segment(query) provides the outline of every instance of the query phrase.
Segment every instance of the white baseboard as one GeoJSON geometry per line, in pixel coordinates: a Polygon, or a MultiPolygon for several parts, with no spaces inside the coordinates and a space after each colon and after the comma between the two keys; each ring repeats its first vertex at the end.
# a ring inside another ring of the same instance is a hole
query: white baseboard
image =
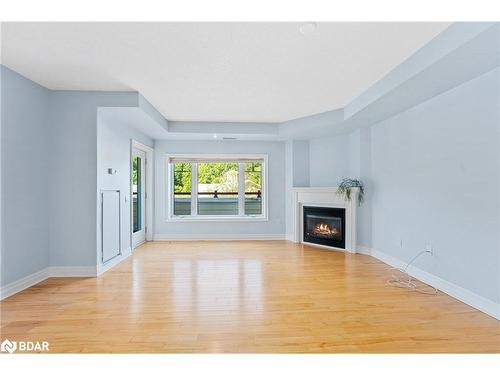
{"type": "MultiPolygon", "coordinates": [[[[483,297],[473,292],[434,275],[414,266],[410,266],[408,269],[408,273],[413,277],[441,291],[462,302],[499,320],[500,320],[500,304],[483,297]]],[[[401,268],[406,266],[406,262],[380,251],[374,249],[366,248],[364,250],[368,249],[370,255],[387,264],[393,267],[401,268]]]]}
{"type": "Polygon", "coordinates": [[[10,283],[0,288],[0,300],[2,300],[21,291],[39,283],[45,280],[49,277],[49,272],[48,268],[44,268],[46,269],[41,270],[10,283]]]}
{"type": "Polygon", "coordinates": [[[55,266],[51,267],[48,267],[49,273],[49,277],[96,277],[96,267],[94,266],[83,267],[71,266],[65,267],[67,266],[55,266]]]}
{"type": "Polygon", "coordinates": [[[52,277],[95,277],[105,272],[131,255],[131,249],[127,248],[120,257],[118,257],[103,265],[97,266],[86,266],[82,267],[78,266],[51,266],[8,284],[0,288],[0,300],[4,299],[52,277]]]}
{"type": "MultiPolygon", "coordinates": [[[[103,265],[97,267],[67,267],[63,266],[53,267],[48,267],[4,286],[0,288],[0,301],[19,292],[43,281],[50,277],[93,277],[100,275],[126,259],[131,255],[131,250],[129,247],[122,255],[114,259],[103,265]]],[[[500,320],[500,304],[485,298],[473,292],[420,269],[414,266],[410,266],[408,270],[409,274],[419,280],[438,289],[443,292],[499,320],[500,320]]],[[[285,239],[285,235],[228,235],[200,236],[201,238],[194,238],[190,236],[155,235],[155,241],[168,240],[200,240],[204,239],[213,240],[281,240],[285,239]]],[[[357,252],[361,254],[370,255],[379,260],[391,266],[400,268],[406,266],[405,262],[386,253],[364,246],[358,246],[357,252]]]]}
{"type": "Polygon", "coordinates": [[[371,255],[371,253],[372,249],[368,247],[360,245],[358,245],[356,251],[357,254],[370,255],[371,255]]]}
{"type": "Polygon", "coordinates": [[[330,246],[319,244],[314,243],[305,241],[303,241],[300,243],[306,246],[307,246],[319,248],[332,251],[342,252],[347,253],[351,251],[347,249],[330,246]]]}
{"type": "Polygon", "coordinates": [[[154,241],[201,241],[205,240],[210,241],[220,241],[243,240],[285,240],[286,237],[285,234],[203,234],[194,233],[190,234],[154,234],[154,241]]]}
{"type": "Polygon", "coordinates": [[[115,266],[120,263],[131,255],[131,249],[130,247],[123,251],[121,255],[117,256],[114,258],[103,264],[99,264],[97,267],[97,276],[98,276],[104,273],[115,266]]]}
{"type": "Polygon", "coordinates": [[[65,266],[54,266],[52,267],[46,267],[46,268],[8,284],[0,288],[0,301],[10,296],[22,291],[47,279],[53,277],[96,277],[96,267],[94,266],[83,267],[65,266]]]}

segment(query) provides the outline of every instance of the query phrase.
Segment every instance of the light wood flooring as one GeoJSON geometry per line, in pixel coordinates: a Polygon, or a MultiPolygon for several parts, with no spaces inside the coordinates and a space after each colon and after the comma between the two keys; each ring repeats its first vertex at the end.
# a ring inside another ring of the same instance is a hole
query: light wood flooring
{"type": "Polygon", "coordinates": [[[15,340],[49,340],[51,352],[70,352],[263,353],[391,353],[410,352],[425,353],[500,352],[500,322],[442,293],[430,296],[388,286],[389,266],[369,256],[348,254],[281,241],[240,241],[223,242],[197,241],[193,242],[150,242],[137,249],[132,256],[98,278],[52,278],[0,302],[1,310],[1,338],[15,340]]]}

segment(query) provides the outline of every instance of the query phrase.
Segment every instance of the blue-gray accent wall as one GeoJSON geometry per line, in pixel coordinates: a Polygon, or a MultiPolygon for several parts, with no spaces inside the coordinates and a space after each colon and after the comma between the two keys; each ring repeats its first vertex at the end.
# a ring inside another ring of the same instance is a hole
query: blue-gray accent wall
{"type": "Polygon", "coordinates": [[[50,156],[51,174],[49,186],[51,201],[51,211],[47,218],[50,224],[50,261],[52,266],[96,266],[97,216],[97,107],[103,107],[137,106],[137,93],[128,92],[52,91],[50,95],[50,156]]]}
{"type": "MultiPolygon", "coordinates": [[[[386,120],[371,127],[371,149],[370,160],[362,160],[371,164],[369,179],[372,191],[371,200],[371,246],[406,262],[430,243],[434,250],[434,256],[426,256],[418,261],[418,266],[425,271],[462,287],[493,301],[500,302],[499,263],[499,196],[500,192],[499,175],[499,141],[500,69],[497,68],[392,118],[386,120]]],[[[362,239],[370,238],[362,234],[362,239]]]]}
{"type": "Polygon", "coordinates": [[[5,285],[53,266],[93,267],[97,265],[96,249],[98,208],[97,195],[97,132],[99,107],[139,107],[155,120],[160,119],[144,98],[135,92],[52,91],[39,85],[0,64],[1,72],[1,117],[2,209],[1,286],[5,285]]]}
{"type": "Polygon", "coordinates": [[[365,203],[358,209],[358,245],[378,250],[406,263],[429,244],[434,248],[434,256],[419,258],[416,267],[495,302],[500,302],[500,151],[500,68],[496,68],[386,120],[342,136],[310,140],[310,186],[336,186],[342,176],[359,177],[365,182],[366,194],[365,203]]]}
{"type": "Polygon", "coordinates": [[[2,206],[1,286],[41,270],[49,265],[49,242],[50,196],[48,186],[51,167],[48,154],[50,136],[48,129],[48,112],[49,90],[25,78],[4,66],[0,65],[2,77],[1,84],[1,126],[2,136],[1,140],[2,206]]]}

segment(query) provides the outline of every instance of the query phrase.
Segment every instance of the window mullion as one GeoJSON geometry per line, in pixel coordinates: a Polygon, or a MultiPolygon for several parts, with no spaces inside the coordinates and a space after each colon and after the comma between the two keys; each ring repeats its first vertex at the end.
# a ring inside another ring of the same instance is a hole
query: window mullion
{"type": "Polygon", "coordinates": [[[170,182],[168,185],[169,196],[169,200],[168,215],[170,218],[174,216],[175,194],[175,190],[174,167],[175,169],[174,164],[169,161],[168,160],[167,169],[168,177],[170,182]]]}
{"type": "Polygon", "coordinates": [[[243,163],[239,163],[238,166],[239,166],[238,171],[238,215],[240,216],[244,216],[245,214],[245,164],[243,163]]]}
{"type": "Polygon", "coordinates": [[[196,163],[192,163],[191,178],[191,216],[197,216],[198,212],[197,205],[198,207],[198,198],[197,200],[198,192],[198,164],[196,163]]]}

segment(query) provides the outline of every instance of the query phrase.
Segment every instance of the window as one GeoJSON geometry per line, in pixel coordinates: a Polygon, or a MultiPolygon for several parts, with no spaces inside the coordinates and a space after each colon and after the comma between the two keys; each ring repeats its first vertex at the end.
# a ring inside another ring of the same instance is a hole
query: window
{"type": "Polygon", "coordinates": [[[245,173],[245,207],[244,207],[246,215],[262,215],[262,163],[258,162],[249,162],[245,163],[244,167],[245,173]]]}
{"type": "Polygon", "coordinates": [[[191,211],[191,190],[192,168],[192,164],[180,162],[181,163],[174,163],[174,176],[173,180],[174,188],[174,215],[190,215],[191,211]]]}
{"type": "Polygon", "coordinates": [[[132,196],[133,216],[133,233],[140,231],[142,227],[142,185],[141,180],[142,182],[142,160],[140,156],[133,156],[132,163],[132,196]]]}
{"type": "Polygon", "coordinates": [[[234,220],[252,220],[266,219],[266,215],[265,172],[267,156],[263,155],[220,155],[216,156],[198,155],[172,155],[167,157],[168,171],[168,188],[169,199],[168,218],[175,220],[219,220],[223,219],[234,220]]]}
{"type": "Polygon", "coordinates": [[[238,201],[239,191],[238,180],[239,164],[232,162],[206,162],[197,164],[198,169],[197,174],[197,192],[198,200],[197,211],[198,215],[212,215],[231,216],[239,214],[239,206],[238,201]]]}

